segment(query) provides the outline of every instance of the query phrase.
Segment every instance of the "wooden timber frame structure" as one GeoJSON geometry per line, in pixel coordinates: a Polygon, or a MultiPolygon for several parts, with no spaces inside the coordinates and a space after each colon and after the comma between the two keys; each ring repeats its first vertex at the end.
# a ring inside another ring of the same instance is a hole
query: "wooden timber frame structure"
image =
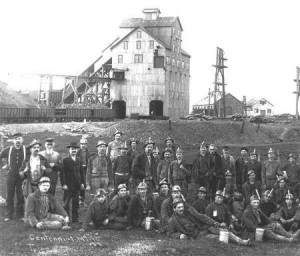
{"type": "Polygon", "coordinates": [[[214,87],[214,116],[219,117],[221,117],[220,108],[221,108],[221,104],[219,104],[219,111],[217,108],[217,93],[221,91],[222,96],[221,95],[223,106],[223,118],[227,117],[226,116],[226,109],[225,90],[225,78],[224,69],[228,67],[224,65],[224,61],[228,60],[224,57],[224,52],[222,48],[217,47],[216,65],[212,66],[216,68],[215,74],[214,87]],[[220,89],[221,86],[221,90],[220,89]]]}
{"type": "Polygon", "coordinates": [[[298,67],[296,67],[296,79],[294,80],[296,83],[296,91],[294,92],[296,95],[296,119],[299,120],[299,104],[300,88],[300,68],[298,67]]]}

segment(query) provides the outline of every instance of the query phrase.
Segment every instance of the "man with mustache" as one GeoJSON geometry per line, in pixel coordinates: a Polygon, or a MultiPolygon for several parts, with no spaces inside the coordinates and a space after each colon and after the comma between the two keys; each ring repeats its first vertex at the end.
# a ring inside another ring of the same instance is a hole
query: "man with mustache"
{"type": "Polygon", "coordinates": [[[21,166],[23,161],[30,152],[23,144],[23,135],[20,133],[16,133],[12,136],[13,138],[13,145],[3,150],[0,155],[0,165],[2,159],[7,159],[7,166],[6,164],[7,172],[7,177],[6,181],[7,185],[6,212],[5,221],[8,221],[14,218],[14,198],[16,192],[17,203],[16,218],[22,218],[24,214],[24,199],[22,191],[22,179],[19,174],[19,170],[21,166]]]}

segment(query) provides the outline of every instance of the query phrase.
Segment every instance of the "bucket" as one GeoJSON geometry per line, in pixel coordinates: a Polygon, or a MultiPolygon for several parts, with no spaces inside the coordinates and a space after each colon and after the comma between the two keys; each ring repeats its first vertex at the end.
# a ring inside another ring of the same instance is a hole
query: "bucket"
{"type": "Polygon", "coordinates": [[[146,230],[150,230],[152,226],[152,223],[154,219],[154,217],[146,217],[145,222],[145,228],[146,230]]]}
{"type": "Polygon", "coordinates": [[[229,232],[226,230],[220,230],[219,241],[223,242],[227,244],[228,244],[229,238],[229,232]]]}
{"type": "Polygon", "coordinates": [[[256,228],[255,235],[255,240],[258,241],[262,241],[263,240],[264,230],[265,229],[260,228],[256,228]]]}

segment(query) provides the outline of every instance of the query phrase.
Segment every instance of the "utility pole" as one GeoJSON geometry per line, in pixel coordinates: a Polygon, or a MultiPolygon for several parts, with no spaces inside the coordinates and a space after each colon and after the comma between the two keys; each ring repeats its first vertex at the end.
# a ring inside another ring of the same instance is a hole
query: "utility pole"
{"type": "Polygon", "coordinates": [[[298,67],[296,68],[297,72],[296,80],[294,80],[296,83],[296,92],[294,92],[296,95],[296,119],[299,120],[299,113],[298,106],[299,102],[300,90],[300,68],[298,67]]]}
{"type": "MultiPolygon", "coordinates": [[[[222,93],[223,113],[223,118],[227,117],[226,116],[226,109],[225,90],[225,80],[224,69],[228,67],[224,65],[224,61],[228,60],[225,58],[224,57],[224,52],[222,48],[217,47],[217,54],[216,61],[216,65],[214,65],[212,66],[216,68],[215,76],[214,89],[214,115],[217,117],[221,115],[221,113],[218,113],[217,108],[217,92],[220,92],[220,88],[219,87],[221,86],[222,93]],[[219,79],[220,77],[220,81],[219,79]]],[[[220,101],[219,105],[219,107],[221,103],[220,101]]]]}
{"type": "Polygon", "coordinates": [[[211,116],[210,102],[210,97],[211,97],[210,93],[211,95],[210,89],[209,87],[209,91],[208,95],[209,99],[208,108],[208,115],[211,116]]]}

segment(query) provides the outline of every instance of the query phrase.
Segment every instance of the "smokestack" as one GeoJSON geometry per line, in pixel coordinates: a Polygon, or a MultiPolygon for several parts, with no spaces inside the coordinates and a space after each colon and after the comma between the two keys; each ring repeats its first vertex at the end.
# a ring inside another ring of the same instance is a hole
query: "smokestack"
{"type": "Polygon", "coordinates": [[[143,19],[148,20],[156,20],[159,16],[160,12],[161,13],[159,9],[157,8],[147,8],[149,9],[144,9],[143,12],[145,14],[145,18],[143,19]]]}

